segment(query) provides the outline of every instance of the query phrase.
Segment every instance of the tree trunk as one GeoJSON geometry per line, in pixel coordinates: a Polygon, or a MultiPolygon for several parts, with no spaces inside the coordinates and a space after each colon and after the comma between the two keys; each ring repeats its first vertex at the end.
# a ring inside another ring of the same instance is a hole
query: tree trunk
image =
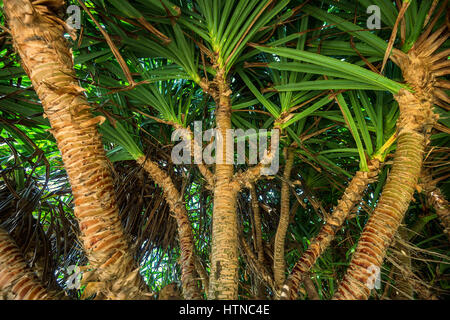
{"type": "Polygon", "coordinates": [[[257,253],[258,261],[262,264],[264,261],[264,256],[262,234],[262,227],[260,211],[258,198],[257,197],[256,188],[255,184],[252,184],[250,190],[251,202],[254,220],[255,237],[254,242],[255,240],[255,249],[257,253]]]}
{"type": "Polygon", "coordinates": [[[317,290],[314,284],[314,283],[310,277],[310,274],[307,274],[304,278],[303,282],[304,282],[305,289],[309,300],[320,300],[317,290]]]}
{"type": "Polygon", "coordinates": [[[363,231],[347,271],[333,299],[368,299],[372,286],[368,284],[376,275],[372,273],[380,270],[387,250],[396,232],[413,197],[421,171],[425,147],[428,142],[428,136],[438,117],[433,111],[435,75],[432,70],[429,55],[440,46],[434,46],[432,51],[427,46],[414,48],[407,54],[399,53],[393,58],[401,69],[405,80],[413,88],[414,94],[402,88],[395,98],[399,104],[400,115],[397,122],[398,140],[392,168],[385,185],[374,213],[370,217],[363,231]]]}
{"type": "Polygon", "coordinates": [[[445,198],[441,191],[436,184],[432,179],[430,172],[426,171],[422,172],[421,180],[424,191],[425,192],[429,203],[433,206],[440,221],[444,229],[444,232],[450,240],[450,207],[449,203],[445,198]]]}
{"type": "Polygon", "coordinates": [[[336,233],[342,226],[348,216],[354,207],[361,202],[363,195],[369,184],[375,182],[378,176],[380,164],[377,160],[373,160],[368,163],[369,168],[369,172],[359,171],[357,172],[345,190],[344,193],[326,223],[321,229],[318,234],[311,242],[310,246],[295,265],[290,274],[282,289],[281,295],[281,299],[297,299],[299,286],[305,278],[318,259],[328,247],[333,239],[336,233]]]}
{"type": "Polygon", "coordinates": [[[387,249],[408,207],[414,193],[421,167],[425,141],[424,135],[413,131],[403,131],[399,134],[397,150],[395,154],[393,166],[376,209],[369,219],[360,238],[358,245],[346,274],[340,285],[335,298],[340,299],[367,299],[370,294],[369,277],[375,277],[370,271],[380,268],[387,249]]]}
{"type": "Polygon", "coordinates": [[[188,300],[200,300],[201,296],[195,276],[195,256],[192,229],[184,203],[179,191],[175,187],[170,176],[159,168],[158,165],[145,157],[140,157],[137,161],[157,184],[163,189],[166,201],[169,205],[170,209],[174,213],[178,228],[179,239],[181,255],[181,276],[183,297],[188,300]]]}
{"type": "Polygon", "coordinates": [[[280,216],[279,223],[275,237],[274,248],[274,265],[273,267],[275,284],[278,291],[285,280],[285,273],[286,271],[284,251],[286,234],[289,223],[290,209],[290,200],[289,202],[290,188],[289,181],[294,161],[294,152],[287,148],[285,150],[286,162],[283,174],[285,181],[282,182],[281,195],[280,216]]]}
{"type": "Polygon", "coordinates": [[[19,248],[6,231],[0,228],[0,299],[11,300],[46,300],[55,298],[42,285],[35,274],[28,267],[19,248]]]}
{"type": "Polygon", "coordinates": [[[79,221],[85,251],[91,267],[102,285],[101,293],[108,299],[131,299],[141,298],[144,285],[126,239],[119,217],[109,164],[96,126],[103,118],[92,116],[89,105],[83,93],[83,89],[78,85],[73,67],[72,55],[64,36],[64,22],[57,17],[55,12],[61,9],[64,1],[45,2],[25,0],[5,0],[4,6],[15,47],[21,58],[23,67],[29,76],[43,106],[45,115],[49,120],[69,178],[74,198],[75,207],[74,212],[79,221]]]}
{"type": "Polygon", "coordinates": [[[449,203],[445,198],[441,192],[439,188],[435,187],[432,191],[428,192],[428,198],[435,210],[438,217],[439,217],[441,224],[444,228],[444,232],[447,236],[450,241],[450,207],[449,203]]]}
{"type": "Polygon", "coordinates": [[[216,81],[218,89],[216,116],[216,126],[223,139],[223,146],[222,150],[216,150],[216,155],[222,153],[223,164],[216,163],[215,168],[214,204],[212,222],[212,240],[211,255],[209,299],[238,299],[238,241],[236,207],[236,200],[237,190],[233,186],[232,180],[234,170],[233,161],[233,155],[226,155],[226,149],[227,143],[233,143],[233,141],[227,141],[227,129],[231,129],[231,105],[230,96],[231,92],[223,75],[223,71],[219,70],[216,76],[216,81]]]}
{"type": "Polygon", "coordinates": [[[273,279],[273,273],[268,271],[265,265],[260,263],[255,255],[250,248],[245,239],[241,236],[239,240],[239,248],[241,251],[241,256],[245,259],[247,266],[253,273],[256,277],[257,282],[269,288],[273,293],[275,290],[275,285],[273,279]]]}

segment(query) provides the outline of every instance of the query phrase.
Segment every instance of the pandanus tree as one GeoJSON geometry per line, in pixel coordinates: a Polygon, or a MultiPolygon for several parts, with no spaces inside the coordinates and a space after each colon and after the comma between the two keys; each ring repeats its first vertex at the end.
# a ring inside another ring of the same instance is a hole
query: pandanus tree
{"type": "MultiPolygon", "coordinates": [[[[312,63],[288,62],[281,52],[290,52],[280,48],[281,62],[254,63],[254,66],[267,66],[274,70],[272,77],[274,88],[280,95],[280,101],[286,103],[286,107],[282,108],[285,116],[282,126],[293,137],[292,144],[300,153],[306,145],[306,139],[300,139],[296,136],[301,135],[303,126],[307,116],[315,114],[316,110],[327,104],[335,103],[340,107],[341,121],[347,124],[355,140],[361,161],[361,170],[356,173],[333,212],[328,218],[325,225],[292,270],[289,279],[285,282],[284,249],[284,239],[289,221],[289,192],[286,199],[281,199],[282,206],[279,226],[276,234],[274,248],[274,275],[278,290],[283,289],[283,297],[296,298],[299,285],[303,278],[313,266],[316,260],[324,251],[333,239],[334,234],[342,225],[354,207],[359,204],[369,183],[375,182],[379,171],[380,164],[384,159],[387,151],[396,138],[392,135],[384,141],[382,133],[377,136],[377,149],[374,151],[370,134],[357,98],[362,100],[367,113],[371,114],[371,118],[375,126],[383,125],[382,109],[377,118],[374,114],[374,108],[365,92],[361,90],[344,94],[346,99],[351,101],[356,114],[352,115],[343,93],[330,93],[319,99],[324,93],[313,89],[327,87],[337,89],[343,89],[349,87],[356,87],[361,84],[355,81],[331,80],[308,80],[318,77],[314,74],[324,73],[330,75],[337,75],[336,69],[344,70],[346,65],[334,60],[328,60],[314,54],[310,54],[316,63],[323,68],[318,68],[312,63]],[[285,96],[294,97],[293,90],[302,90],[298,95],[301,99],[288,101],[285,96]],[[301,113],[294,112],[314,98],[320,100],[304,108],[301,113]],[[325,70],[333,61],[337,66],[335,70],[325,70]],[[276,79],[289,79],[289,83],[278,84],[276,79]],[[281,70],[279,75],[275,70],[281,70]],[[370,158],[366,160],[366,153],[370,158]]],[[[287,161],[284,175],[284,179],[289,180],[290,167],[287,161]]],[[[335,112],[322,111],[321,116],[326,117],[336,116],[335,112]]],[[[334,149],[326,152],[340,152],[344,156],[344,150],[334,149]]],[[[289,191],[289,185],[284,182],[281,197],[286,187],[289,191]]],[[[268,53],[279,53],[276,49],[268,53]]],[[[355,69],[364,73],[363,69],[355,69]]],[[[389,120],[393,122],[392,115],[389,120]]],[[[258,95],[263,102],[262,96],[258,95]]],[[[252,86],[249,81],[247,85],[252,86]]],[[[290,160],[289,155],[286,161],[290,160]]]]}
{"type": "MultiPolygon", "coordinates": [[[[180,23],[166,28],[160,28],[164,34],[173,34],[174,40],[166,47],[153,41],[148,40],[149,52],[168,58],[173,58],[184,70],[190,79],[202,88],[206,94],[210,95],[216,104],[215,119],[217,132],[223,137],[223,147],[230,143],[227,131],[231,129],[231,93],[229,81],[229,71],[249,41],[253,39],[261,27],[266,25],[283,9],[285,2],[277,3],[271,10],[265,10],[271,2],[261,3],[254,1],[248,3],[218,2],[211,3],[199,1],[197,9],[198,13],[193,12],[191,7],[181,8],[187,12],[180,19],[180,23]],[[201,68],[197,63],[198,55],[194,50],[194,42],[184,35],[180,25],[182,25],[198,34],[204,43],[201,54],[207,56],[212,66],[209,71],[213,76],[211,80],[209,74],[199,75],[201,68]],[[203,25],[197,27],[194,23],[196,19],[204,20],[203,25]],[[234,14],[233,9],[243,10],[244,14],[240,15],[234,14]],[[181,55],[179,50],[183,50],[185,54],[181,55]]],[[[237,299],[238,245],[236,210],[236,194],[248,180],[256,180],[260,175],[262,166],[258,166],[251,170],[235,175],[233,165],[232,155],[227,154],[225,146],[222,150],[218,150],[225,162],[215,164],[213,187],[214,199],[212,239],[209,290],[208,298],[221,299],[237,299]]],[[[113,2],[118,9],[134,18],[138,11],[131,6],[124,7],[120,4],[113,2]]],[[[204,168],[200,170],[207,180],[212,181],[209,169],[204,168]]],[[[173,119],[164,119],[175,124],[173,119]]]]}
{"type": "MultiPolygon", "coordinates": [[[[74,211],[87,264],[83,280],[85,295],[111,299],[145,299],[151,295],[140,274],[135,252],[145,251],[151,240],[131,244],[157,213],[162,215],[161,203],[165,203],[177,229],[182,294],[185,299],[235,299],[246,295],[248,271],[252,277],[253,295],[262,298],[296,299],[304,285],[309,298],[367,299],[370,295],[371,270],[381,267],[416,189],[424,189],[447,229],[448,204],[434,181],[426,178],[423,163],[430,137],[445,146],[446,135],[431,135],[433,126],[447,134],[445,115],[448,81],[441,79],[448,74],[448,49],[444,49],[448,34],[447,1],[394,3],[374,1],[382,9],[381,22],[390,28],[369,31],[356,22],[357,12],[365,12],[370,2],[329,1],[316,8],[307,1],[166,1],[74,1],[83,11],[83,28],[77,33],[64,22],[64,1],[5,0],[6,28],[35,93],[6,86],[0,88],[1,125],[7,135],[23,143],[28,154],[39,148],[32,140],[42,137],[42,127],[48,128],[60,152],[73,195],[74,211]],[[143,171],[154,184],[151,191],[159,195],[145,225],[130,228],[149,210],[131,215],[120,185],[114,178],[122,163],[143,171]],[[327,295],[311,281],[331,251],[340,251],[333,243],[344,231],[358,238],[349,266],[337,290],[333,290],[335,279],[326,280],[327,295]],[[226,148],[246,140],[228,133],[237,128],[259,138],[258,129],[272,130],[271,143],[255,157],[250,150],[237,155],[226,148]],[[183,140],[183,163],[175,163],[170,151],[176,150],[172,134],[183,140]],[[214,156],[226,161],[207,162],[203,143],[215,141],[214,156]],[[355,227],[352,217],[364,210],[371,212],[365,227],[359,213],[355,227]],[[266,170],[281,157],[279,174],[266,170]],[[201,130],[214,129],[217,135],[203,136],[201,130]],[[394,151],[391,170],[384,164],[394,151]],[[77,41],[67,42],[63,33],[68,32],[77,41]],[[313,225],[314,232],[304,230],[313,225]]],[[[54,298],[59,296],[41,285],[7,233],[2,230],[0,242],[0,290],[6,298],[54,298]],[[10,255],[17,263],[16,272],[6,266],[10,255]]],[[[24,77],[21,67],[4,64],[0,79],[24,77]]],[[[6,189],[14,190],[5,174],[6,189]]],[[[414,237],[402,231],[403,240],[414,237]]],[[[11,172],[17,171],[17,160],[11,172]]]]}
{"type": "MultiPolygon", "coordinates": [[[[434,104],[444,105],[449,99],[440,87],[446,87],[445,81],[441,81],[436,78],[449,74],[446,70],[448,51],[437,51],[448,38],[447,26],[445,22],[433,32],[437,22],[441,21],[441,15],[447,6],[446,0],[436,8],[420,8],[416,5],[407,12],[411,1],[404,1],[393,27],[392,35],[388,44],[370,33],[350,32],[362,41],[370,41],[379,43],[380,54],[384,52],[384,57],[389,57],[400,67],[404,79],[410,88],[394,91],[395,97],[399,104],[400,115],[397,124],[398,141],[393,167],[376,208],[365,228],[347,273],[343,280],[335,297],[339,299],[358,299],[367,298],[370,292],[367,282],[371,275],[368,269],[371,265],[379,268],[392,238],[402,220],[411,200],[421,171],[425,148],[428,141],[430,131],[439,116],[433,110],[434,104]],[[405,20],[401,36],[403,45],[402,50],[395,50],[391,53],[393,42],[397,35],[397,27],[406,13],[405,20]],[[407,20],[417,18],[419,22],[413,27],[412,22],[407,20]]],[[[315,16],[319,16],[327,22],[333,21],[337,27],[348,30],[353,26],[343,20],[311,7],[306,7],[305,11],[315,16]]],[[[382,68],[387,60],[384,58],[382,68]]]]}
{"type": "Polygon", "coordinates": [[[113,298],[142,297],[142,283],[118,218],[118,212],[106,155],[95,125],[102,121],[102,117],[93,117],[82,89],[74,78],[73,59],[66,41],[62,36],[64,22],[55,14],[62,8],[63,2],[57,1],[41,4],[30,1],[5,1],[4,6],[15,47],[21,58],[23,68],[29,76],[43,106],[45,114],[51,125],[53,134],[64,159],[65,167],[71,183],[76,206],[75,213],[80,222],[84,245],[88,253],[91,266],[103,285],[105,297],[113,298]]]}

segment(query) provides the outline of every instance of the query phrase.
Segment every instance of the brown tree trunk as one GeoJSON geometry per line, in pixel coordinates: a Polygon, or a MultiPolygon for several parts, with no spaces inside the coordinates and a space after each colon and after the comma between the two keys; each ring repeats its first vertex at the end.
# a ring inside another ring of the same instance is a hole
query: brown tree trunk
{"type": "Polygon", "coordinates": [[[280,219],[275,237],[274,248],[274,264],[273,269],[276,288],[279,289],[285,280],[285,275],[286,269],[284,252],[286,234],[289,223],[290,211],[290,200],[289,202],[290,188],[289,181],[294,161],[294,152],[287,148],[285,150],[286,162],[283,174],[285,181],[282,182],[281,193],[280,219]]]}
{"type": "Polygon", "coordinates": [[[254,220],[255,236],[255,249],[257,253],[258,261],[262,264],[264,261],[264,255],[262,237],[262,228],[261,217],[260,213],[259,202],[257,198],[256,187],[253,183],[250,189],[251,199],[251,201],[254,220]]]}
{"type": "Polygon", "coordinates": [[[179,191],[175,187],[170,176],[158,167],[158,165],[145,157],[140,157],[137,161],[157,184],[163,189],[166,201],[169,205],[170,209],[174,213],[178,228],[179,239],[181,255],[181,276],[183,297],[188,300],[197,300],[201,299],[201,296],[195,276],[195,252],[192,229],[185,206],[184,202],[179,191]]]}
{"type": "Polygon", "coordinates": [[[102,286],[101,292],[107,299],[131,299],[142,298],[144,285],[126,239],[119,217],[109,164],[96,126],[103,118],[93,117],[90,111],[90,106],[76,80],[71,52],[64,37],[64,22],[58,18],[55,12],[61,9],[64,1],[48,2],[24,0],[4,0],[4,8],[16,50],[20,55],[23,66],[30,78],[52,127],[51,131],[57,142],[72,189],[75,206],[74,212],[79,221],[85,251],[91,267],[102,286]]]}
{"type": "Polygon", "coordinates": [[[450,240],[450,204],[445,198],[441,191],[436,184],[432,179],[430,172],[424,170],[420,179],[423,187],[423,190],[426,194],[428,200],[431,204],[435,210],[438,217],[444,229],[444,232],[450,240]]]}
{"type": "Polygon", "coordinates": [[[0,228],[0,299],[11,300],[42,300],[55,299],[55,297],[44,288],[32,270],[28,268],[28,267],[19,248],[6,231],[0,228]]]}
{"type": "Polygon", "coordinates": [[[257,282],[262,285],[268,287],[272,292],[275,291],[275,286],[272,273],[267,270],[265,265],[260,263],[255,255],[247,243],[245,239],[241,236],[239,240],[239,248],[241,251],[241,255],[246,261],[247,266],[254,274],[257,278],[257,282]]]}
{"type": "Polygon", "coordinates": [[[320,300],[317,290],[311,278],[310,279],[310,274],[307,274],[304,278],[303,282],[304,282],[305,289],[309,300],[320,300]]]}
{"type": "Polygon", "coordinates": [[[219,70],[216,76],[216,83],[218,87],[218,95],[216,99],[217,108],[216,111],[216,126],[223,139],[223,150],[216,150],[216,154],[222,153],[223,164],[216,163],[215,170],[214,202],[212,224],[212,240],[211,255],[209,299],[238,299],[238,241],[236,207],[236,196],[238,191],[234,186],[232,182],[234,171],[233,156],[226,154],[226,144],[234,141],[227,141],[227,129],[231,129],[231,105],[230,96],[231,92],[225,79],[223,74],[223,70],[219,70]]]}
{"type": "Polygon", "coordinates": [[[374,276],[370,271],[380,268],[387,249],[407,209],[412,198],[421,168],[425,141],[424,135],[413,131],[406,130],[399,133],[397,149],[394,158],[393,166],[375,211],[370,217],[364,229],[346,275],[342,281],[335,296],[336,299],[367,299],[371,290],[368,284],[369,278],[374,276]]]}
{"type": "Polygon", "coordinates": [[[298,295],[298,290],[300,285],[323,252],[328,248],[336,233],[342,226],[348,216],[354,207],[361,202],[363,195],[369,184],[375,182],[378,176],[380,164],[377,160],[373,160],[368,163],[369,168],[369,172],[359,171],[357,172],[347,187],[337,205],[317,236],[312,240],[309,247],[296,264],[292,270],[282,289],[281,295],[281,299],[297,299],[298,295]]]}
{"type": "MultiPolygon", "coordinates": [[[[401,68],[404,78],[414,91],[415,93],[402,89],[395,97],[399,104],[400,115],[397,124],[398,140],[392,168],[382,192],[380,199],[374,212],[370,217],[364,229],[346,274],[341,282],[333,299],[368,299],[371,291],[369,281],[374,275],[371,271],[380,270],[387,250],[402,220],[416,189],[422,166],[424,150],[427,143],[429,134],[438,117],[433,111],[433,106],[436,99],[434,86],[436,75],[433,69],[431,54],[438,49],[442,42],[439,38],[435,43],[425,42],[414,47],[408,54],[398,53],[394,54],[394,60],[401,68]]],[[[445,30],[445,26],[437,31],[437,36],[445,30]]],[[[430,37],[431,42],[437,37],[430,37]]]]}

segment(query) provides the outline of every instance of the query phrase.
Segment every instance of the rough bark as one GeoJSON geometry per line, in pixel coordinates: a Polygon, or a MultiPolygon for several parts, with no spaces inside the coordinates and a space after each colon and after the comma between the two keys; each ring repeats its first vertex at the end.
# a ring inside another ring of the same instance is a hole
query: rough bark
{"type": "Polygon", "coordinates": [[[163,287],[160,291],[158,295],[158,300],[182,300],[179,289],[175,283],[171,283],[163,287]]]}
{"type": "Polygon", "coordinates": [[[209,276],[200,259],[197,255],[195,258],[195,265],[197,273],[199,276],[201,280],[203,286],[203,290],[206,295],[206,297],[208,297],[209,283],[209,276]]]}
{"type": "Polygon", "coordinates": [[[159,168],[157,164],[144,156],[136,160],[151,177],[154,182],[160,186],[163,190],[166,202],[169,204],[170,210],[174,213],[177,224],[181,255],[180,263],[181,265],[181,277],[183,297],[188,300],[200,300],[201,296],[195,275],[195,258],[193,236],[192,228],[188,216],[182,197],[180,193],[175,186],[170,176],[165,172],[159,168]]]}
{"type": "Polygon", "coordinates": [[[239,245],[239,249],[241,250],[242,255],[246,261],[247,265],[252,272],[256,275],[258,281],[268,287],[273,292],[275,289],[275,284],[273,278],[272,273],[267,270],[265,266],[258,261],[257,258],[252,251],[244,238],[240,237],[239,245]]]}
{"type": "Polygon", "coordinates": [[[366,224],[346,273],[333,299],[368,299],[371,291],[368,280],[374,276],[370,271],[381,267],[387,250],[402,220],[412,198],[416,187],[422,166],[424,149],[428,141],[428,135],[437,118],[433,111],[434,97],[433,93],[435,77],[428,62],[429,49],[425,47],[426,55],[422,55],[418,52],[412,51],[396,60],[402,70],[404,78],[414,91],[414,94],[402,88],[395,97],[399,104],[400,114],[397,124],[398,136],[397,149],[394,156],[393,165],[376,208],[366,224]]]}
{"type": "Polygon", "coordinates": [[[275,284],[278,290],[280,288],[285,280],[285,275],[286,269],[284,252],[286,234],[289,223],[290,209],[290,200],[289,202],[290,188],[289,181],[294,161],[294,152],[293,152],[287,148],[285,150],[286,162],[283,174],[284,180],[282,183],[281,192],[280,216],[274,244],[274,262],[273,268],[275,284]]]}
{"type": "Polygon", "coordinates": [[[216,154],[222,153],[223,163],[216,163],[215,168],[214,204],[212,222],[212,240],[211,255],[209,299],[238,299],[238,240],[237,229],[236,200],[237,190],[233,185],[232,181],[234,168],[233,163],[233,155],[226,155],[226,147],[227,143],[233,143],[227,141],[227,129],[231,129],[231,105],[230,96],[231,92],[223,75],[223,71],[219,70],[216,76],[216,80],[218,95],[216,98],[216,123],[217,129],[222,136],[224,146],[222,150],[216,150],[216,154]]]}
{"type": "Polygon", "coordinates": [[[257,253],[257,257],[258,261],[262,264],[264,261],[264,255],[262,239],[262,228],[260,210],[259,206],[259,202],[257,198],[257,195],[254,183],[250,189],[252,209],[254,218],[255,238],[255,249],[257,253]]]}
{"type": "Polygon", "coordinates": [[[444,229],[444,232],[450,240],[450,204],[445,198],[441,191],[433,180],[430,173],[424,170],[421,177],[421,181],[423,188],[423,190],[426,194],[428,200],[435,210],[438,217],[444,229]]]}
{"type": "MultiPolygon", "coordinates": [[[[263,169],[269,167],[271,163],[278,155],[278,150],[270,150],[260,162],[260,163],[250,168],[243,172],[239,172],[234,175],[232,182],[233,188],[237,190],[241,190],[243,188],[251,188],[253,184],[261,178],[264,174],[263,169]]],[[[271,145],[278,146],[279,144],[279,135],[275,136],[271,135],[271,145]]],[[[275,126],[274,129],[276,130],[280,130],[278,126],[275,126]]]]}
{"type": "Polygon", "coordinates": [[[434,190],[428,193],[428,199],[432,204],[439,218],[441,223],[444,228],[444,232],[450,240],[450,206],[448,202],[440,191],[440,189],[436,187],[434,190]]]}
{"type": "Polygon", "coordinates": [[[295,265],[290,274],[282,289],[281,295],[281,299],[296,299],[298,296],[298,290],[300,285],[323,252],[328,248],[336,233],[342,226],[348,216],[354,207],[361,202],[363,195],[369,184],[375,182],[378,176],[380,165],[378,160],[373,160],[368,163],[369,171],[358,171],[350,182],[341,198],[328,219],[315,238],[311,242],[309,247],[295,265]]]}
{"type": "Polygon", "coordinates": [[[420,172],[424,147],[424,136],[415,132],[403,132],[399,134],[397,150],[395,154],[393,167],[391,171],[376,209],[369,219],[359,240],[358,245],[346,274],[340,285],[337,293],[335,299],[367,299],[370,293],[368,284],[368,280],[372,275],[370,272],[371,266],[380,268],[385,255],[386,250],[390,243],[408,207],[414,192],[418,176],[420,172]]]}
{"type": "Polygon", "coordinates": [[[53,295],[45,289],[38,279],[35,273],[28,267],[20,250],[16,244],[5,230],[0,227],[0,299],[11,300],[43,300],[56,299],[53,295]]]}
{"type": "Polygon", "coordinates": [[[309,300],[320,300],[317,290],[311,278],[310,279],[310,274],[309,274],[304,277],[304,284],[307,295],[309,300]]]}
{"type": "Polygon", "coordinates": [[[101,139],[96,127],[103,117],[93,117],[90,111],[90,106],[76,80],[71,52],[63,35],[65,23],[54,13],[61,9],[64,1],[52,1],[8,0],[3,3],[15,47],[21,58],[23,67],[29,76],[43,106],[45,115],[49,120],[52,127],[51,131],[57,142],[72,189],[75,207],[74,212],[79,222],[84,246],[90,265],[102,285],[101,294],[108,299],[130,299],[143,298],[144,283],[140,276],[120,221],[110,170],[101,139]]]}
{"type": "MultiPolygon", "coordinates": [[[[193,150],[194,159],[202,159],[202,146],[200,142],[196,141],[192,132],[189,127],[183,127],[178,124],[172,124],[176,130],[180,130],[182,133],[184,141],[191,141],[190,147],[192,152],[193,150]]],[[[214,176],[211,171],[207,166],[207,165],[201,162],[196,165],[203,176],[207,183],[206,187],[209,189],[212,189],[214,184],[214,176]]]]}

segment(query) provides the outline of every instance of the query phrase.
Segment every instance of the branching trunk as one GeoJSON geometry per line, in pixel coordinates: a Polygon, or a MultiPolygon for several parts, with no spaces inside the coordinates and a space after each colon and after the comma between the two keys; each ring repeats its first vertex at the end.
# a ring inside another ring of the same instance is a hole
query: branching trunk
{"type": "Polygon", "coordinates": [[[423,157],[429,134],[438,117],[433,111],[433,106],[438,97],[438,90],[434,87],[437,76],[442,75],[437,73],[432,63],[440,60],[440,53],[432,55],[449,36],[445,32],[446,28],[445,24],[424,41],[419,40],[407,54],[396,51],[393,56],[393,61],[398,64],[408,85],[413,89],[415,93],[402,89],[395,97],[399,104],[400,115],[397,124],[398,137],[397,148],[394,157],[392,169],[388,177],[375,211],[370,217],[364,229],[347,271],[333,299],[368,299],[371,290],[368,284],[370,279],[375,276],[372,272],[380,270],[387,250],[402,220],[416,189],[422,167],[423,157]]]}
{"type": "Polygon", "coordinates": [[[425,140],[424,135],[409,129],[400,131],[398,138],[398,143],[393,166],[377,206],[366,225],[362,234],[346,275],[342,281],[335,297],[337,299],[367,299],[370,294],[369,278],[374,276],[370,271],[380,268],[387,249],[408,207],[413,195],[421,169],[425,140]]]}
{"type": "Polygon", "coordinates": [[[4,6],[15,47],[21,58],[23,66],[30,78],[52,127],[51,131],[57,142],[72,189],[75,206],[74,212],[79,221],[84,246],[90,265],[102,286],[101,292],[107,299],[130,299],[143,298],[144,283],[139,274],[138,267],[135,262],[121,224],[108,161],[96,125],[102,121],[102,117],[93,117],[89,109],[91,108],[76,80],[71,52],[63,35],[65,23],[56,16],[55,11],[60,10],[65,1],[48,2],[24,0],[6,0],[4,6]]]}
{"type": "Polygon", "coordinates": [[[11,300],[42,300],[55,299],[55,297],[44,288],[37,277],[27,265],[18,247],[6,231],[0,228],[0,299],[11,300]]]}
{"type": "Polygon", "coordinates": [[[171,210],[174,213],[178,228],[179,239],[181,255],[181,276],[183,295],[186,300],[197,300],[201,299],[201,296],[195,276],[195,255],[192,229],[185,206],[184,202],[179,191],[175,187],[171,178],[168,174],[159,168],[158,165],[145,157],[141,157],[137,161],[157,184],[163,189],[166,202],[168,203],[171,210]]]}
{"type": "Polygon", "coordinates": [[[320,230],[318,235],[312,240],[310,246],[295,265],[290,274],[282,289],[281,295],[281,299],[297,299],[299,286],[308,274],[309,270],[313,267],[317,260],[328,247],[333,239],[336,233],[342,226],[348,216],[354,207],[361,202],[363,195],[369,184],[375,182],[378,176],[380,164],[377,160],[372,160],[369,164],[369,172],[358,171],[352,179],[331,215],[324,226],[320,230]]]}
{"type": "Polygon", "coordinates": [[[285,181],[282,182],[281,195],[281,206],[279,223],[275,237],[274,248],[274,265],[273,267],[275,284],[277,289],[279,289],[285,280],[285,272],[286,270],[284,252],[286,234],[289,223],[290,209],[290,200],[289,202],[290,188],[289,181],[294,161],[294,153],[286,147],[285,151],[286,157],[286,162],[283,174],[285,181]]]}
{"type": "Polygon", "coordinates": [[[233,160],[233,155],[226,155],[226,145],[233,142],[227,140],[227,129],[231,129],[231,105],[230,96],[231,92],[223,75],[223,71],[219,70],[216,79],[218,90],[216,117],[216,126],[223,139],[223,150],[216,150],[216,154],[222,153],[223,163],[216,163],[215,168],[214,206],[213,210],[212,227],[212,236],[209,299],[238,299],[238,243],[237,228],[236,201],[237,191],[234,187],[232,181],[234,171],[233,160]]]}

